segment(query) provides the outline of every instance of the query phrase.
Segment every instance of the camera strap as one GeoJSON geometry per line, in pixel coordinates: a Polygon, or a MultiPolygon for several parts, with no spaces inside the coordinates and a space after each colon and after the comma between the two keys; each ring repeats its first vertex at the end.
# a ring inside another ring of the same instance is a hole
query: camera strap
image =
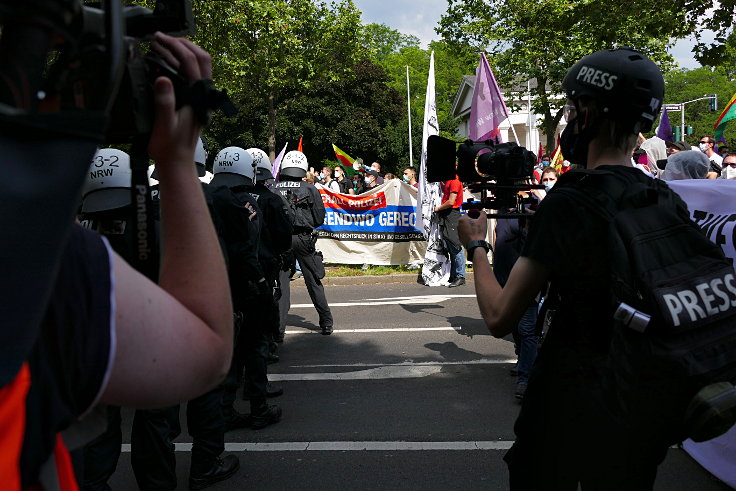
{"type": "Polygon", "coordinates": [[[130,259],[133,267],[153,281],[157,281],[158,276],[157,265],[157,257],[159,253],[155,228],[151,196],[147,172],[149,159],[147,148],[149,135],[140,135],[135,138],[130,150],[131,180],[131,190],[132,216],[130,222],[134,226],[130,229],[132,234],[133,254],[130,259]]]}

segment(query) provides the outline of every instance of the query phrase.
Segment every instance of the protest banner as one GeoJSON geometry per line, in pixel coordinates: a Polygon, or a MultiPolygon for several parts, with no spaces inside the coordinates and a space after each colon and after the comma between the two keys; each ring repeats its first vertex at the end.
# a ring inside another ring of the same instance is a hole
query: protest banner
{"type": "Polygon", "coordinates": [[[349,195],[334,192],[318,184],[318,186],[326,211],[325,223],[317,229],[318,235],[317,248],[323,253],[324,261],[328,263],[349,264],[396,265],[421,264],[426,250],[426,243],[422,234],[417,228],[417,216],[416,211],[417,189],[397,179],[391,179],[369,191],[359,195],[349,195]]]}

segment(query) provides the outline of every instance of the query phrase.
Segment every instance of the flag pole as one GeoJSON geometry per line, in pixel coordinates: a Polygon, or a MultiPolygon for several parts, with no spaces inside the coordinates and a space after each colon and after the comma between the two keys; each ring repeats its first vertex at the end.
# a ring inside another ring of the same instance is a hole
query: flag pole
{"type": "Polygon", "coordinates": [[[409,67],[407,64],[406,69],[407,91],[407,100],[408,122],[408,126],[409,148],[410,166],[413,167],[413,157],[412,138],[412,134],[411,111],[410,96],[409,73],[409,67]]]}

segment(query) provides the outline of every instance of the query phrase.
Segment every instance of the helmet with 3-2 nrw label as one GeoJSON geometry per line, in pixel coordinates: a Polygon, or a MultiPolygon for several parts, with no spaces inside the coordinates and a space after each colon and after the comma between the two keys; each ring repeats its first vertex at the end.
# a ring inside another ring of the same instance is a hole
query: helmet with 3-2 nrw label
{"type": "Polygon", "coordinates": [[[302,178],[306,176],[308,169],[308,163],[306,155],[299,151],[289,151],[284,157],[282,161],[280,174],[284,176],[295,178],[302,178]]]}
{"type": "Polygon", "coordinates": [[[254,165],[256,166],[256,182],[262,182],[274,178],[272,174],[272,164],[267,154],[262,150],[258,148],[250,148],[246,150],[252,155],[254,165]]]}
{"type": "Polygon", "coordinates": [[[646,132],[650,130],[660,111],[664,95],[664,81],[661,71],[654,62],[644,55],[628,47],[598,51],[581,59],[569,70],[562,83],[568,97],[574,101],[586,97],[596,100],[603,117],[626,124],[630,123],[633,133],[646,132]]]}
{"type": "Polygon", "coordinates": [[[222,149],[215,158],[213,166],[213,172],[214,176],[211,182],[212,185],[217,186],[223,185],[230,187],[253,184],[255,171],[251,154],[247,151],[239,147],[232,146],[222,149]]]}
{"type": "Polygon", "coordinates": [[[82,195],[82,212],[87,213],[114,209],[129,205],[131,201],[131,175],[130,158],[128,154],[120,150],[109,148],[98,150],[93,157],[84,183],[82,195]]]}

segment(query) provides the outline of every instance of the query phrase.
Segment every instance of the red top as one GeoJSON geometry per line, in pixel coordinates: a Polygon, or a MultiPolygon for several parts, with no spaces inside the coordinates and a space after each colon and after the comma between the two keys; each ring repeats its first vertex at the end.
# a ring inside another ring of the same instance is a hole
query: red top
{"type": "Polygon", "coordinates": [[[442,203],[446,202],[449,198],[450,194],[454,192],[457,193],[457,197],[453,206],[453,208],[460,208],[462,204],[463,200],[463,188],[462,184],[457,177],[452,180],[446,181],[443,186],[443,192],[442,203]]]}

